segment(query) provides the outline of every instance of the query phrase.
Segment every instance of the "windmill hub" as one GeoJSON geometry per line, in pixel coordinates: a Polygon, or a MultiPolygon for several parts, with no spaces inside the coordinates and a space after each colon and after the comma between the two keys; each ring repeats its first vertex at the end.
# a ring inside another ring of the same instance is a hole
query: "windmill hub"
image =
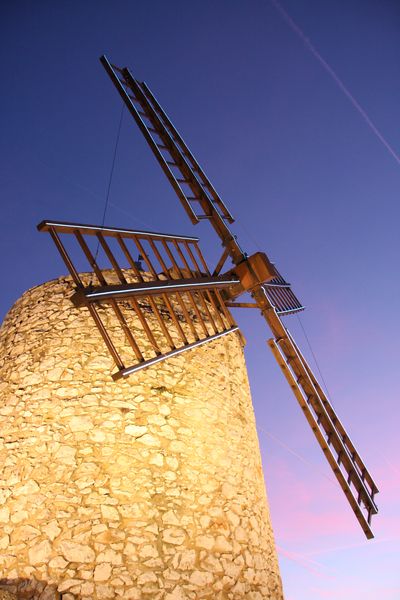
{"type": "Polygon", "coordinates": [[[274,266],[270,261],[266,254],[262,252],[257,252],[235,266],[227,275],[235,275],[240,279],[240,284],[232,287],[224,291],[224,297],[227,299],[234,299],[243,293],[250,291],[259,286],[269,281],[277,276],[277,272],[274,266]]]}

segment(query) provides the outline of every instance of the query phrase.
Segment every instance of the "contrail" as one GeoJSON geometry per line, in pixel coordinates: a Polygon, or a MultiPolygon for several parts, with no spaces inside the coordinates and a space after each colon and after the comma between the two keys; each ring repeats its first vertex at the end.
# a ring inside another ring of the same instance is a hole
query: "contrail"
{"type": "Polygon", "coordinates": [[[384,146],[400,166],[400,157],[387,141],[383,135],[372,121],[367,113],[351,93],[329,64],[325,60],[300,28],[277,0],[269,0],[273,5],[292,30],[297,34],[304,44],[327,72],[345,95],[366,123],[371,130],[384,146]]]}
{"type": "Polygon", "coordinates": [[[275,545],[279,554],[297,563],[308,570],[312,573],[318,576],[322,576],[328,579],[337,580],[337,576],[329,574],[329,568],[325,565],[321,563],[314,560],[310,560],[307,555],[294,552],[285,549],[278,544],[275,545]]]}
{"type": "MultiPolygon", "coordinates": [[[[305,558],[335,552],[356,548],[360,547],[365,548],[365,540],[364,542],[328,548],[324,548],[310,552],[307,552],[301,556],[305,558]]],[[[377,544],[384,543],[399,542],[399,537],[394,537],[392,538],[383,538],[374,540],[374,546],[377,544]]]]}
{"type": "Polygon", "coordinates": [[[318,468],[318,466],[305,458],[290,447],[287,444],[267,430],[258,425],[257,424],[257,429],[269,437],[301,461],[309,466],[317,469],[317,471],[327,479],[334,485],[337,485],[336,481],[331,477],[325,474],[322,470],[318,468]]]}

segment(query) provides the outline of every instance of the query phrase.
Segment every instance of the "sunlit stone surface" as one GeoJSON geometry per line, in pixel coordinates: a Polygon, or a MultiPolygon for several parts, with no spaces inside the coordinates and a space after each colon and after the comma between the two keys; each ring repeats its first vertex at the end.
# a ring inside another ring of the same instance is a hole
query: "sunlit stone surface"
{"type": "Polygon", "coordinates": [[[112,598],[177,600],[202,598],[241,599],[283,599],[265,492],[257,437],[243,353],[239,337],[234,333],[114,383],[110,376],[114,365],[86,309],[75,309],[69,299],[73,289],[67,277],[31,289],[13,306],[0,331],[0,556],[0,587],[25,598],[102,599],[112,598]]]}

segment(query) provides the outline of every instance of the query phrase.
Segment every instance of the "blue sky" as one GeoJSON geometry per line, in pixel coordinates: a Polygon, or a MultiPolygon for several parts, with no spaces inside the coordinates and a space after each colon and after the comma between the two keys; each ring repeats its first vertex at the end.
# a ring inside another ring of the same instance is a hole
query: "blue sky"
{"type": "MultiPolygon", "coordinates": [[[[399,254],[399,217],[400,165],[309,48],[269,0],[166,2],[52,2],[43,0],[39,3],[3,1],[0,10],[0,42],[2,71],[0,165],[2,235],[0,241],[2,278],[1,317],[25,289],[62,274],[64,268],[46,236],[37,234],[35,225],[45,217],[100,224],[122,103],[97,58],[105,52],[114,63],[130,67],[138,79],[146,79],[236,218],[233,228],[248,253],[263,248],[275,262],[308,309],[301,317],[337,410],[381,489],[375,540],[367,542],[332,475],[265,342],[269,334],[256,314],[236,314],[248,341],[246,351],[268,491],[287,600],[317,600],[328,598],[351,600],[399,599],[400,589],[397,560],[400,547],[399,491],[400,483],[398,422],[399,254]]],[[[399,109],[400,103],[400,7],[396,1],[348,0],[286,0],[281,4],[364,110],[396,155],[400,153],[399,109]]],[[[125,113],[105,224],[198,235],[211,262],[220,249],[207,224],[192,227],[135,125],[125,113]]],[[[286,321],[306,355],[311,356],[296,316],[286,321]]]]}

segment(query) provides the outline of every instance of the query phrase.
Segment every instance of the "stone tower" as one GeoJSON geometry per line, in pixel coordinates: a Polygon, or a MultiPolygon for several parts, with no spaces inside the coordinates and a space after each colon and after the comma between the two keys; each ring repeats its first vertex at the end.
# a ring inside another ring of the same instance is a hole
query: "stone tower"
{"type": "Polygon", "coordinates": [[[117,381],[111,380],[112,361],[86,309],[75,309],[69,299],[73,291],[71,280],[65,276],[27,291],[8,313],[0,332],[0,587],[26,598],[161,600],[210,599],[281,600],[283,596],[266,498],[256,430],[242,346],[235,333],[117,381]]]}

